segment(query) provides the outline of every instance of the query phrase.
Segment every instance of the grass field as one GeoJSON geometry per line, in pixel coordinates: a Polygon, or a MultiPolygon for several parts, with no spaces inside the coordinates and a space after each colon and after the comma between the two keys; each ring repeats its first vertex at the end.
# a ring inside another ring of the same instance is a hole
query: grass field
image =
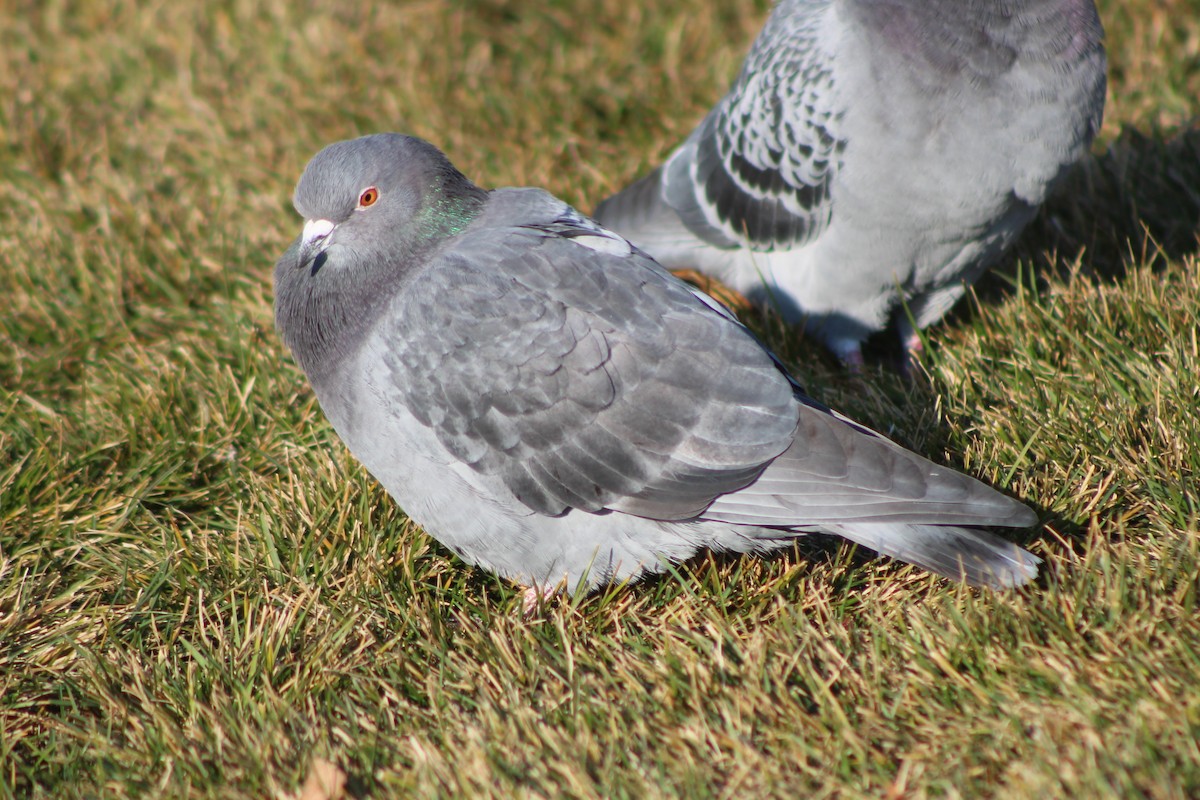
{"type": "Polygon", "coordinates": [[[1026,543],[1046,560],[1043,581],[1022,593],[980,593],[815,537],[774,560],[703,558],[653,582],[552,603],[533,619],[521,619],[519,590],[460,563],[413,526],[340,445],[272,328],[270,268],[300,227],[289,196],[305,161],[326,142],[394,129],[428,137],[482,185],[541,185],[585,209],[664,156],[726,87],[768,9],[764,0],[374,2],[13,0],[0,5],[0,795],[20,797],[293,797],[317,767],[341,775],[350,797],[1200,797],[1200,294],[1200,5],[1194,0],[1103,0],[1111,74],[1106,124],[1093,152],[976,297],[930,335],[926,379],[909,386],[884,368],[856,380],[772,319],[752,320],[816,396],[922,452],[1001,486],[1037,507],[1045,523],[1026,543]]]}

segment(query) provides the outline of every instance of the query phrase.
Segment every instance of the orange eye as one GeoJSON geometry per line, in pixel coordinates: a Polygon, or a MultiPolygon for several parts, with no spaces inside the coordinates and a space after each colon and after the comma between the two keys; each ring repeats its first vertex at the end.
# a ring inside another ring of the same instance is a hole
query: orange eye
{"type": "Polygon", "coordinates": [[[374,204],[379,199],[379,192],[377,188],[372,186],[364,189],[360,195],[358,203],[358,208],[365,208],[374,204]]]}

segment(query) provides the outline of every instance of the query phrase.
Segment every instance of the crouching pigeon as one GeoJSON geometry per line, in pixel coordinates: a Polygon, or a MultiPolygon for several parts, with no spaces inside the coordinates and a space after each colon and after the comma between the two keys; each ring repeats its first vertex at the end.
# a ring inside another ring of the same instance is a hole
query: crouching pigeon
{"type": "Polygon", "coordinates": [[[1085,152],[1101,123],[1106,83],[1102,28],[1092,0],[779,0],[731,89],[664,164],[596,208],[595,219],[637,244],[669,269],[698,269],[805,327],[851,367],[861,364],[861,342],[894,321],[909,353],[920,346],[917,331],[939,320],[1031,220],[1054,182],[1085,152]]]}
{"type": "Polygon", "coordinates": [[[1012,588],[1035,577],[1039,559],[979,526],[1031,527],[1037,519],[1030,509],[965,475],[930,462],[809,399],[768,350],[716,303],[663,270],[650,256],[544,191],[522,187],[484,191],[461,174],[439,150],[421,139],[384,133],[329,145],[312,159],[296,187],[293,204],[306,221],[303,232],[274,267],[276,324],[340,437],[411,518],[462,559],[529,587],[532,598],[564,584],[572,590],[639,578],[702,550],[765,552],[815,530],[837,534],[874,550],[977,585],[1012,588]]]}

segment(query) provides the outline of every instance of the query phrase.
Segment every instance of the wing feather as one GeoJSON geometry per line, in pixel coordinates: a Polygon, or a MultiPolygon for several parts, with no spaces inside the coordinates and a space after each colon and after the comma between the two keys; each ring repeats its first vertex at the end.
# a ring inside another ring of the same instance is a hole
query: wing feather
{"type": "Polygon", "coordinates": [[[662,196],[694,234],[719,247],[743,246],[762,251],[793,248],[814,239],[828,226],[832,213],[831,191],[846,143],[839,130],[843,109],[832,74],[831,55],[821,31],[831,9],[828,3],[794,4],[788,13],[773,13],[749,54],[730,91],[667,162],[662,174],[662,196]]]}
{"type": "Polygon", "coordinates": [[[789,381],[749,333],[712,308],[630,244],[563,207],[562,215],[543,224],[488,231],[478,242],[465,235],[412,283],[386,337],[391,380],[417,418],[434,429],[444,447],[477,471],[498,477],[529,509],[554,516],[572,508],[596,512],[607,508],[675,520],[695,517],[717,496],[746,486],[791,443],[798,413],[789,381]]]}

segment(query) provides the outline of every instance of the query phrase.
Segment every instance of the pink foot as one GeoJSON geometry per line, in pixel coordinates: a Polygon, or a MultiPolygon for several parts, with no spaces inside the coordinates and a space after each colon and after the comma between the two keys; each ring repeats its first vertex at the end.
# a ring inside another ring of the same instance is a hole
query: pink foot
{"type": "Polygon", "coordinates": [[[856,348],[852,351],[841,356],[841,361],[849,373],[853,375],[858,375],[862,374],[865,363],[861,350],[856,348]]]}
{"type": "Polygon", "coordinates": [[[918,373],[920,365],[920,358],[924,350],[923,342],[919,334],[914,331],[907,334],[903,340],[903,354],[900,369],[901,375],[910,381],[918,373]]]}
{"type": "Polygon", "coordinates": [[[522,616],[527,619],[533,616],[541,603],[550,599],[556,592],[554,588],[529,587],[524,592],[522,598],[522,616]]]}
{"type": "Polygon", "coordinates": [[[852,339],[833,339],[827,344],[848,372],[854,375],[858,375],[862,373],[864,366],[864,360],[859,342],[852,339]]]}

